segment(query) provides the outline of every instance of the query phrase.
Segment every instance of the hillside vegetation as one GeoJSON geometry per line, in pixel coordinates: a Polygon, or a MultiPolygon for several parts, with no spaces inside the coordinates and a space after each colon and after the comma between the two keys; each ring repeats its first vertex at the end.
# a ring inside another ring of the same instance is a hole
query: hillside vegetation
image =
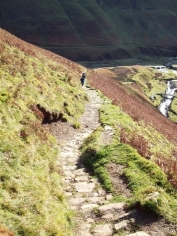
{"type": "MultiPolygon", "coordinates": [[[[76,128],[80,128],[79,117],[84,111],[84,105],[88,98],[80,85],[79,76],[86,68],[55,54],[27,43],[0,29],[0,121],[1,128],[0,135],[0,187],[1,191],[0,198],[0,229],[4,235],[24,235],[35,236],[51,235],[65,236],[72,235],[73,221],[73,212],[68,207],[64,191],[62,187],[62,172],[59,164],[60,152],[60,145],[43,124],[60,121],[65,122],[76,128]]],[[[177,165],[176,161],[177,153],[177,133],[176,124],[160,114],[149,98],[148,87],[150,82],[153,90],[158,84],[154,79],[155,71],[138,67],[120,67],[109,71],[109,77],[99,71],[87,70],[87,76],[90,87],[101,90],[100,94],[105,102],[100,109],[100,127],[87,138],[82,148],[83,158],[85,162],[101,180],[106,190],[113,193],[115,202],[126,201],[127,210],[134,208],[142,208],[150,212],[154,212],[168,222],[176,224],[177,202],[176,198],[177,194],[177,165]],[[133,193],[128,200],[123,193],[117,189],[116,183],[118,180],[116,172],[127,182],[127,188],[133,193]],[[114,133],[108,145],[103,142],[102,137],[106,126],[112,127],[114,133]],[[125,70],[122,74],[119,70],[125,70]]],[[[165,79],[165,75],[160,75],[159,79],[165,79]]],[[[162,89],[164,83],[157,88],[162,89]]]]}
{"type": "Polygon", "coordinates": [[[77,0],[42,0],[40,1],[30,0],[23,1],[19,0],[11,2],[10,0],[4,1],[0,0],[0,15],[1,27],[21,38],[29,42],[51,50],[70,59],[83,61],[94,60],[128,59],[132,58],[140,60],[153,59],[165,56],[166,57],[176,56],[177,50],[176,45],[177,41],[176,32],[174,27],[177,23],[176,13],[177,5],[175,0],[164,1],[156,0],[158,1],[124,0],[117,1],[97,0],[87,1],[77,0]]]}
{"type": "Polygon", "coordinates": [[[70,62],[63,58],[35,47],[20,40],[0,28],[0,123],[1,127],[0,136],[0,187],[1,191],[0,198],[0,222],[14,233],[14,235],[70,235],[71,227],[71,213],[67,206],[61,184],[60,167],[55,165],[59,149],[54,137],[40,124],[60,120],[70,122],[74,127],[79,127],[78,118],[84,109],[84,101],[86,101],[86,95],[79,87],[78,78],[83,68],[80,66],[70,62]]]}
{"type": "MultiPolygon", "coordinates": [[[[112,78],[119,82],[128,88],[132,88],[130,90],[132,94],[134,93],[138,95],[141,99],[150,103],[157,108],[158,108],[165,94],[165,92],[167,88],[167,81],[170,80],[176,80],[176,73],[172,70],[166,68],[164,69],[156,69],[152,67],[150,67],[134,65],[135,66],[117,66],[109,68],[98,68],[96,71],[101,74],[112,78]]],[[[168,116],[169,119],[176,123],[177,123],[177,106],[176,108],[177,100],[177,96],[175,95],[171,105],[169,109],[168,116]]]]}
{"type": "MultiPolygon", "coordinates": [[[[177,169],[176,154],[177,154],[176,141],[177,130],[176,125],[166,118],[163,117],[151,104],[143,89],[146,90],[146,82],[152,82],[152,87],[157,83],[153,83],[153,78],[155,71],[139,67],[122,68],[120,66],[120,71],[129,72],[124,74],[125,78],[121,78],[121,82],[129,78],[130,71],[135,72],[136,68],[136,72],[132,78],[131,84],[122,86],[120,82],[115,82],[115,75],[112,74],[113,79],[105,77],[105,74],[111,74],[107,69],[96,70],[96,75],[92,74],[89,78],[90,85],[100,90],[115,103],[113,104],[109,101],[104,103],[100,109],[100,118],[101,126],[87,139],[82,147],[83,157],[84,162],[98,175],[104,186],[108,191],[114,194],[114,201],[126,201],[127,205],[127,209],[140,209],[146,212],[154,212],[159,216],[164,217],[168,222],[172,222],[176,224],[176,211],[177,204],[176,197],[177,177],[176,173],[177,169]],[[105,145],[103,141],[103,136],[107,127],[111,127],[113,131],[111,140],[109,144],[105,145]],[[123,180],[132,192],[132,196],[128,198],[123,190],[119,190],[119,179],[123,180]],[[145,82],[141,76],[143,71],[145,82]],[[140,79],[135,80],[135,76],[140,79]]],[[[120,75],[117,71],[117,77],[120,75]]]]}

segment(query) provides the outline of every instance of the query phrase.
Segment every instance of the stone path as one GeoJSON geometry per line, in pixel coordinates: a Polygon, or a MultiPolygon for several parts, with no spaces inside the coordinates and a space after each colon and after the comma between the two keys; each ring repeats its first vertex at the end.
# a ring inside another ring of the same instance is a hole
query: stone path
{"type": "MultiPolygon", "coordinates": [[[[128,229],[133,219],[130,217],[132,213],[124,213],[124,202],[116,203],[110,203],[110,201],[113,197],[112,194],[108,194],[101,186],[97,178],[93,177],[81,162],[80,157],[81,154],[79,150],[84,141],[99,125],[99,116],[98,109],[102,102],[96,91],[85,87],[87,93],[90,101],[86,105],[86,110],[84,114],[80,119],[81,127],[80,129],[74,129],[66,124],[66,127],[57,131],[57,123],[53,128],[53,134],[57,137],[58,141],[62,147],[58,164],[63,167],[63,176],[64,188],[68,197],[68,202],[71,208],[76,212],[75,223],[76,223],[75,228],[74,236],[118,236],[117,231],[119,230],[128,229]],[[130,219],[126,219],[128,215],[130,219]]],[[[144,232],[139,232],[136,234],[131,234],[131,236],[149,236],[144,232]]],[[[110,131],[112,133],[111,128],[110,131]]]]}

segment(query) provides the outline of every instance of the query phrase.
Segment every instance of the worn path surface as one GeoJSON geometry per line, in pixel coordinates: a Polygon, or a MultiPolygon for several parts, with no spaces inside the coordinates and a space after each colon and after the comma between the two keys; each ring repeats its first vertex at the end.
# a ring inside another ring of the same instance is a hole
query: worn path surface
{"type": "MultiPolygon", "coordinates": [[[[63,178],[64,186],[70,207],[77,213],[75,219],[76,224],[75,229],[74,236],[114,236],[123,235],[146,236],[150,235],[154,236],[158,235],[163,236],[167,235],[159,232],[159,230],[155,231],[150,234],[135,229],[132,231],[132,227],[134,224],[135,219],[133,217],[134,212],[125,213],[124,208],[124,202],[116,203],[109,203],[113,195],[106,193],[99,183],[98,179],[94,178],[91,173],[87,170],[80,160],[80,156],[81,154],[79,150],[84,141],[99,125],[99,116],[98,109],[102,102],[96,91],[85,86],[85,89],[89,98],[89,102],[87,103],[85,112],[80,119],[81,127],[80,129],[75,129],[67,123],[59,123],[61,122],[53,123],[50,127],[51,131],[57,139],[62,148],[58,162],[58,163],[63,169],[63,178]],[[120,232],[124,232],[123,234],[119,234],[120,232]],[[132,234],[130,232],[137,232],[132,234]]],[[[105,139],[105,142],[109,142],[109,135],[111,136],[113,130],[107,127],[105,139]]]]}

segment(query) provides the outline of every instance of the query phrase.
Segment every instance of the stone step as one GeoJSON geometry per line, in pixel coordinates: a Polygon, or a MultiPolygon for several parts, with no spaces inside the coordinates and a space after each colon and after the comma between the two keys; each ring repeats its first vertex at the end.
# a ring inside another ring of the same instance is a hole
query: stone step
{"type": "MultiPolygon", "coordinates": [[[[81,127],[75,130],[71,129],[70,134],[66,140],[60,142],[62,148],[57,165],[62,168],[64,176],[62,179],[65,192],[70,208],[76,212],[76,216],[75,221],[76,227],[74,235],[77,236],[114,236],[119,234],[117,232],[126,230],[131,221],[132,214],[124,212],[125,202],[117,203],[110,203],[109,201],[113,199],[112,194],[107,194],[106,192],[101,186],[98,178],[94,178],[86,169],[79,159],[81,154],[79,149],[84,141],[99,125],[99,118],[98,107],[106,101],[101,100],[96,91],[88,89],[88,96],[91,102],[86,105],[86,111],[80,119],[81,127]]],[[[105,129],[104,135],[109,137],[114,134],[114,129],[110,126],[106,125],[104,129],[105,129]]],[[[129,236],[150,236],[142,231],[138,232],[133,234],[129,234],[129,236]]]]}
{"type": "Polygon", "coordinates": [[[72,166],[68,165],[64,165],[63,168],[64,172],[65,171],[69,170],[68,171],[76,170],[78,168],[77,165],[70,165],[72,166]]]}
{"type": "Polygon", "coordinates": [[[81,182],[77,182],[79,183],[74,183],[73,186],[75,190],[76,191],[81,193],[85,193],[92,192],[95,187],[95,184],[93,183],[81,182]]]}
{"type": "Polygon", "coordinates": [[[96,225],[92,230],[92,234],[95,236],[112,236],[113,234],[113,228],[111,224],[102,224],[100,225],[96,225]]]}
{"type": "Polygon", "coordinates": [[[85,198],[79,197],[81,198],[77,197],[79,198],[70,198],[68,201],[70,205],[74,205],[74,206],[83,204],[84,203],[87,201],[87,198],[85,198]]]}
{"type": "Polygon", "coordinates": [[[151,236],[143,231],[140,231],[132,234],[128,234],[127,236],[151,236]]]}
{"type": "Polygon", "coordinates": [[[89,180],[89,176],[87,175],[83,175],[85,176],[77,176],[74,180],[74,181],[79,182],[88,182],[89,180]]]}
{"type": "Polygon", "coordinates": [[[97,204],[99,205],[103,203],[101,202],[105,202],[105,197],[91,197],[88,199],[88,203],[97,204]]]}
{"type": "Polygon", "coordinates": [[[121,203],[113,203],[104,205],[98,208],[98,209],[102,215],[109,214],[107,213],[112,213],[117,212],[115,213],[120,212],[122,212],[125,205],[125,203],[123,202],[119,202],[121,203]]]}

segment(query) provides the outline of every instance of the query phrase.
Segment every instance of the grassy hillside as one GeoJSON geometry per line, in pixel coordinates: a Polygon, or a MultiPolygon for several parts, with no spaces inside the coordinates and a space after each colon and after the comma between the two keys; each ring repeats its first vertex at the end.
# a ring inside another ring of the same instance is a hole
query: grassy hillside
{"type": "MultiPolygon", "coordinates": [[[[158,78],[158,82],[153,82],[155,71],[141,67],[121,67],[119,68],[114,68],[114,73],[105,69],[98,70],[89,77],[89,81],[92,87],[99,89],[105,95],[112,100],[109,100],[103,96],[105,102],[100,109],[100,119],[101,125],[85,142],[81,149],[83,153],[83,159],[88,167],[89,166],[100,179],[106,189],[114,195],[114,202],[126,201],[127,210],[136,209],[143,211],[143,215],[155,213],[169,222],[176,224],[176,208],[177,204],[176,197],[177,177],[176,173],[177,169],[176,154],[177,154],[176,141],[177,130],[176,125],[166,118],[162,116],[158,110],[152,106],[149,99],[145,94],[145,90],[149,91],[146,83],[152,82],[152,88],[157,89],[154,85],[160,84],[159,90],[163,85],[158,78]],[[130,198],[127,197],[121,187],[119,189],[119,181],[123,181],[132,194],[130,198]],[[110,144],[104,144],[104,134],[107,129],[111,129],[110,144]],[[114,80],[105,76],[106,73],[114,77],[114,80]],[[119,82],[115,82],[115,74],[119,78],[119,82]],[[124,85],[120,84],[124,81],[124,85]]],[[[165,79],[165,75],[161,75],[161,79],[165,79]]]]}
{"type": "MultiPolygon", "coordinates": [[[[176,74],[171,70],[169,69],[165,69],[166,71],[164,72],[160,70],[158,70],[152,67],[139,66],[135,65],[137,66],[119,66],[108,68],[99,68],[95,70],[99,73],[99,74],[108,76],[114,79],[122,84],[127,87],[127,89],[131,88],[131,93],[135,94],[146,101],[150,103],[157,108],[158,108],[161,102],[167,88],[167,80],[176,78],[176,74]]],[[[177,110],[176,105],[177,101],[177,97],[175,96],[172,103],[168,113],[169,115],[169,119],[174,122],[177,123],[177,110]]]]}
{"type": "Polygon", "coordinates": [[[41,126],[42,123],[50,122],[60,120],[69,122],[78,128],[78,118],[84,109],[84,103],[86,96],[79,86],[78,78],[83,68],[80,66],[70,62],[63,58],[35,47],[20,40],[0,28],[0,123],[1,127],[0,136],[0,187],[1,191],[0,198],[0,223],[8,228],[16,235],[70,235],[71,225],[71,212],[67,207],[61,184],[60,167],[55,165],[59,149],[55,140],[48,131],[41,126]]]}
{"type": "Polygon", "coordinates": [[[1,27],[21,38],[27,41],[51,50],[70,59],[77,60],[102,60],[135,58],[137,60],[158,58],[163,56],[167,57],[176,56],[177,50],[176,45],[177,41],[176,33],[174,27],[177,22],[176,14],[177,4],[175,0],[165,1],[144,1],[136,0],[116,1],[98,0],[88,1],[76,0],[70,1],[68,0],[24,1],[19,0],[11,2],[10,0],[4,1],[0,0],[0,15],[1,27]]]}
{"type": "MultiPolygon", "coordinates": [[[[79,129],[78,117],[84,112],[84,104],[88,99],[78,80],[80,74],[85,68],[60,56],[27,43],[0,29],[0,123],[1,127],[0,136],[0,191],[0,230],[3,235],[24,235],[35,236],[52,235],[65,236],[72,235],[72,211],[68,208],[61,180],[62,175],[60,167],[56,163],[59,157],[60,148],[55,139],[42,124],[59,121],[67,122],[79,129]]],[[[141,207],[154,212],[168,221],[176,224],[176,198],[177,174],[176,155],[177,151],[176,144],[177,129],[175,124],[161,115],[150,101],[148,93],[151,82],[153,88],[162,89],[163,85],[164,75],[155,75],[160,80],[156,81],[153,77],[156,71],[139,67],[120,67],[109,71],[109,77],[88,69],[88,79],[91,86],[101,90],[111,101],[104,97],[105,102],[100,109],[100,119],[101,125],[85,142],[82,148],[85,161],[95,172],[99,176],[107,191],[113,192],[114,201],[125,201],[125,197],[117,190],[115,184],[117,180],[114,171],[122,170],[121,175],[127,180],[128,188],[133,192],[132,196],[126,203],[127,209],[141,207]],[[105,145],[102,139],[102,135],[107,124],[113,128],[114,133],[109,145],[105,145]],[[110,77],[118,78],[118,82],[112,79],[110,77]]]]}

